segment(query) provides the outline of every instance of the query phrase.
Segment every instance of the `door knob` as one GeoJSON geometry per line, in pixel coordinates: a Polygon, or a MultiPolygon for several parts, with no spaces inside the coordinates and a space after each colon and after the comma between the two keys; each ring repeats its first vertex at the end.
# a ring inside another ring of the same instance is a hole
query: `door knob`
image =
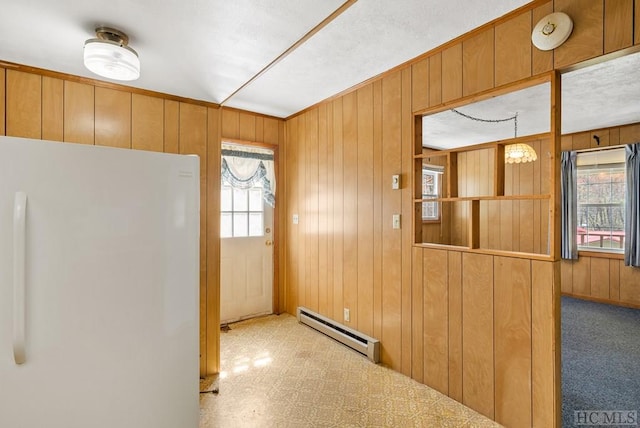
{"type": "Polygon", "coordinates": [[[272,241],[271,240],[267,240],[265,243],[266,246],[270,246],[272,245],[272,241]]]}

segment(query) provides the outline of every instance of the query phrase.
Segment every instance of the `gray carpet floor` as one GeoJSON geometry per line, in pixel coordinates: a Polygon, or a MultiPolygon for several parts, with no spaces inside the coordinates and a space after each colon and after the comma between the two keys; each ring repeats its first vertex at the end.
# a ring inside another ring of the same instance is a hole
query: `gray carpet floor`
{"type": "Polygon", "coordinates": [[[574,411],[587,410],[630,410],[640,412],[640,310],[625,308],[564,297],[562,297],[562,401],[563,427],[567,428],[577,426],[574,420],[574,411]]]}

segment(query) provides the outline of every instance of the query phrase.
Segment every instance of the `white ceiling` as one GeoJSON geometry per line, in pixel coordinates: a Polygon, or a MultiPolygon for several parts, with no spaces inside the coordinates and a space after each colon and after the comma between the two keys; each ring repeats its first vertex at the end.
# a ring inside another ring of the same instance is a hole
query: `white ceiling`
{"type": "Polygon", "coordinates": [[[527,3],[529,0],[489,0],[472,2],[463,0],[359,0],[283,59],[238,92],[250,80],[345,3],[341,0],[165,0],[160,2],[153,0],[0,0],[0,59],[75,75],[98,78],[83,67],[82,60],[84,40],[95,37],[94,28],[103,25],[120,29],[129,35],[131,47],[140,54],[141,76],[132,86],[179,96],[217,103],[273,116],[286,117],[423,53],[527,3]]]}
{"type": "MultiPolygon", "coordinates": [[[[561,133],[566,134],[640,122],[640,80],[637,75],[640,68],[640,53],[635,53],[563,74],[562,79],[561,133]]],[[[550,84],[547,83],[460,107],[456,110],[474,117],[488,120],[508,118],[518,113],[518,136],[523,136],[550,132],[550,84]]],[[[514,122],[488,123],[470,120],[447,110],[423,118],[423,146],[441,149],[448,149],[507,139],[514,137],[514,122]]]]}

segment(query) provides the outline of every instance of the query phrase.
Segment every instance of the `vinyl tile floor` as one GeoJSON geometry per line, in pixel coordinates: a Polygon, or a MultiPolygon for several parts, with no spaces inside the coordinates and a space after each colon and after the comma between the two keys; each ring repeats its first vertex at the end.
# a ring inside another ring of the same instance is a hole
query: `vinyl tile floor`
{"type": "MultiPolygon", "coordinates": [[[[298,323],[294,316],[283,314],[254,319],[231,324],[231,331],[221,333],[221,370],[218,381],[219,394],[200,394],[200,428],[219,427],[296,427],[500,427],[496,423],[440,393],[384,366],[374,364],[358,353],[306,326],[298,323]]],[[[201,389],[207,389],[206,381],[201,381],[201,389]]]]}

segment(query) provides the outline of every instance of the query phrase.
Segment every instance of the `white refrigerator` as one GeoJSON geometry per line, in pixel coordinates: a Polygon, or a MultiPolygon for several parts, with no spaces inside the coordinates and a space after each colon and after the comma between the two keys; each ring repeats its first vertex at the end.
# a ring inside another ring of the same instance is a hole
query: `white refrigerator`
{"type": "Polygon", "coordinates": [[[88,146],[6,137],[0,137],[0,428],[197,428],[199,415],[199,161],[197,157],[88,146]]]}

